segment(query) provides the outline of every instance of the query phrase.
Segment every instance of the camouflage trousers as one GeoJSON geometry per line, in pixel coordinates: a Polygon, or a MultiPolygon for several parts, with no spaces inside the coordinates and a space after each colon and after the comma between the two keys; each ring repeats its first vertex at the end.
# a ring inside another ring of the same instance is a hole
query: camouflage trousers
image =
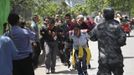
{"type": "Polygon", "coordinates": [[[124,70],[123,69],[123,65],[124,67],[123,62],[119,62],[121,63],[108,64],[107,63],[105,64],[99,63],[98,71],[97,75],[113,75],[111,74],[116,75],[123,75],[124,70]]]}

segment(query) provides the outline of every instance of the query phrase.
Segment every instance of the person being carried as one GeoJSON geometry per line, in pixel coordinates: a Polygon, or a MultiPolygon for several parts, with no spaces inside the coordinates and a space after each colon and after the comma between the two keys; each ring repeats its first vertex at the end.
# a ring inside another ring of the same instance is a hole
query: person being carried
{"type": "Polygon", "coordinates": [[[73,49],[72,60],[72,64],[75,65],[78,72],[78,75],[88,75],[87,70],[87,65],[88,65],[91,58],[91,54],[89,53],[91,53],[89,49],[87,44],[88,40],[86,39],[89,39],[89,36],[86,31],[82,32],[84,31],[81,31],[79,27],[77,25],[75,28],[74,26],[74,31],[70,33],[70,39],[72,39],[73,43],[73,49]]]}

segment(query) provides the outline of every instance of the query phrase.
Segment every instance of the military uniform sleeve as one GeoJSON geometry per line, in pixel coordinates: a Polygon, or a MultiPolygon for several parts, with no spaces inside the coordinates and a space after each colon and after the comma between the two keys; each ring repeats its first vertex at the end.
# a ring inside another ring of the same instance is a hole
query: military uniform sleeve
{"type": "Polygon", "coordinates": [[[97,41],[97,25],[93,30],[88,33],[89,35],[90,40],[93,41],[97,41]]]}
{"type": "Polygon", "coordinates": [[[119,45],[122,46],[126,45],[126,35],[124,31],[123,31],[121,27],[118,27],[118,36],[119,34],[118,38],[119,36],[118,41],[119,45]]]}

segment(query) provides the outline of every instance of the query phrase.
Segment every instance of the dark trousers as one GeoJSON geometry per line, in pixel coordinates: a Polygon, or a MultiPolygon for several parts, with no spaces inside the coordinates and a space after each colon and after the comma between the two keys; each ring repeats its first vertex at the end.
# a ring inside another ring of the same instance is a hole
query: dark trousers
{"type": "Polygon", "coordinates": [[[78,73],[78,75],[87,75],[84,73],[87,73],[87,69],[86,58],[87,55],[85,50],[84,49],[84,54],[82,58],[78,58],[78,51],[79,53],[78,49],[76,52],[75,50],[75,54],[76,66],[78,73]]]}
{"type": "Polygon", "coordinates": [[[70,49],[72,48],[67,48],[64,50],[65,60],[68,65],[69,68],[70,65],[70,55],[72,50],[70,49]]]}
{"type": "Polygon", "coordinates": [[[44,37],[40,38],[40,46],[41,50],[44,50],[44,38],[42,38],[44,37]]]}
{"type": "Polygon", "coordinates": [[[50,70],[51,68],[51,71],[55,71],[56,62],[56,58],[58,47],[58,43],[55,41],[51,42],[46,42],[44,43],[45,47],[46,54],[45,55],[45,61],[46,69],[50,70]]]}
{"type": "Polygon", "coordinates": [[[26,58],[21,60],[17,60],[13,61],[13,75],[34,75],[34,72],[32,64],[32,60],[31,56],[30,56],[26,58]]]}
{"type": "Polygon", "coordinates": [[[39,59],[39,56],[41,51],[40,47],[40,43],[38,42],[36,42],[37,46],[33,46],[33,58],[32,56],[33,60],[33,67],[36,68],[37,68],[39,59]]]}
{"type": "Polygon", "coordinates": [[[72,48],[72,43],[70,42],[66,42],[65,45],[64,49],[65,61],[68,65],[69,68],[71,64],[70,63],[70,57],[73,47],[72,48]]]}
{"type": "Polygon", "coordinates": [[[63,41],[59,42],[58,43],[58,50],[59,48],[57,55],[58,53],[58,57],[59,56],[62,63],[65,63],[65,58],[63,50],[64,48],[64,44],[61,42],[63,41]]]}

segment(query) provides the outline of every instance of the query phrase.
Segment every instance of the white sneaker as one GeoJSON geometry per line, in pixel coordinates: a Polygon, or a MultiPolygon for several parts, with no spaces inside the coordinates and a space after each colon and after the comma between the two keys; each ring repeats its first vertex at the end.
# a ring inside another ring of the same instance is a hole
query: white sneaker
{"type": "Polygon", "coordinates": [[[75,70],[72,65],[69,67],[69,71],[71,71],[75,70]]]}

